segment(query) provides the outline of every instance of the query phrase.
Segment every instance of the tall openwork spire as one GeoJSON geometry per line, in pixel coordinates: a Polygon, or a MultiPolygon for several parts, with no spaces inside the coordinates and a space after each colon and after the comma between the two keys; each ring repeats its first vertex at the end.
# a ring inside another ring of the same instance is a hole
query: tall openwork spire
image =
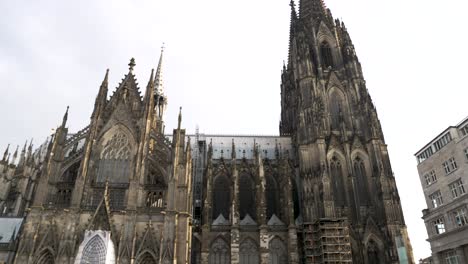
{"type": "MultiPolygon", "coordinates": [[[[295,29],[297,21],[297,16],[295,4],[294,0],[291,0],[290,3],[291,10],[290,25],[289,45],[288,52],[288,67],[291,60],[291,54],[292,42],[294,38],[295,33],[295,29]]],[[[285,70],[286,66],[285,68],[286,65],[283,62],[283,67],[285,70]]]]}
{"type": "Polygon", "coordinates": [[[157,69],[154,84],[155,82],[155,86],[156,92],[157,94],[161,95],[164,93],[163,78],[163,73],[162,68],[164,49],[165,49],[164,44],[164,42],[161,48],[161,52],[157,69]]]}
{"type": "Polygon", "coordinates": [[[322,18],[327,17],[327,9],[323,0],[300,0],[299,13],[299,14],[301,18],[313,16],[311,17],[315,19],[318,18],[322,18]]]}

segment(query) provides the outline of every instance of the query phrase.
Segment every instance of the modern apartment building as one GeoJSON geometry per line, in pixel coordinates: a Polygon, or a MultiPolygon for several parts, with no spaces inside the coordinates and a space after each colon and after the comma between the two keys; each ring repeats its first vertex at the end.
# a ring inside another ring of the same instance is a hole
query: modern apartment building
{"type": "Polygon", "coordinates": [[[441,263],[454,264],[468,263],[468,140],[468,117],[456,126],[451,126],[446,129],[415,154],[418,164],[417,168],[428,208],[423,210],[423,215],[432,251],[432,260],[434,264],[441,263]]]}

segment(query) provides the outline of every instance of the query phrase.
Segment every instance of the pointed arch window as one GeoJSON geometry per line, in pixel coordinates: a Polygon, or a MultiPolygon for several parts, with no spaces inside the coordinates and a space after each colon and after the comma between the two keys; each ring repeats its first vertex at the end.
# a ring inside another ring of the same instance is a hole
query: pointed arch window
{"type": "Polygon", "coordinates": [[[330,161],[330,169],[333,192],[335,200],[335,205],[340,206],[344,206],[345,204],[345,188],[343,178],[343,169],[340,160],[335,156],[334,155],[330,161]]]}
{"type": "Polygon", "coordinates": [[[153,256],[147,252],[141,257],[141,261],[138,262],[138,264],[157,264],[157,262],[153,256]]]}
{"type": "Polygon", "coordinates": [[[368,205],[369,203],[369,198],[368,193],[369,195],[368,183],[364,161],[358,156],[354,161],[353,168],[354,166],[354,171],[356,182],[356,188],[355,192],[358,196],[360,205],[368,205]]]}
{"type": "Polygon", "coordinates": [[[341,96],[338,92],[334,91],[330,96],[330,104],[331,124],[332,130],[339,130],[341,126],[340,125],[343,121],[343,100],[341,96]]]}
{"type": "Polygon", "coordinates": [[[39,264],[54,264],[54,258],[52,254],[49,250],[45,250],[40,256],[37,261],[36,263],[39,264]]]}
{"type": "Polygon", "coordinates": [[[275,237],[270,241],[269,246],[269,258],[268,263],[271,264],[286,264],[288,263],[288,259],[286,247],[283,241],[282,242],[279,238],[275,237]]]}
{"type": "Polygon", "coordinates": [[[99,163],[96,180],[97,183],[103,183],[107,180],[111,183],[128,183],[131,170],[130,171],[131,157],[131,144],[129,139],[127,135],[121,131],[120,131],[115,134],[112,137],[105,145],[101,153],[99,163]]]}
{"type": "Polygon", "coordinates": [[[333,60],[332,51],[331,47],[327,41],[323,41],[320,46],[320,50],[322,63],[326,68],[331,67],[333,68],[334,66],[333,60]]]}
{"type": "Polygon", "coordinates": [[[252,178],[249,174],[244,173],[239,176],[239,197],[240,205],[239,207],[240,219],[244,219],[244,217],[248,214],[252,219],[256,220],[256,199],[255,184],[252,178]]]}
{"type": "Polygon", "coordinates": [[[80,264],[87,264],[91,263],[98,264],[105,264],[107,250],[104,242],[100,236],[96,235],[87,243],[83,250],[83,252],[80,264]]]}
{"type": "Polygon", "coordinates": [[[199,240],[195,237],[194,237],[192,241],[191,260],[190,264],[201,264],[201,244],[199,240]]]}
{"type": "Polygon", "coordinates": [[[266,188],[265,193],[266,191],[267,207],[267,220],[271,218],[273,214],[274,214],[279,217],[280,217],[279,212],[279,197],[278,186],[276,180],[270,175],[269,174],[266,178],[266,188]]]}
{"type": "Polygon", "coordinates": [[[213,242],[213,243],[210,249],[209,264],[229,264],[230,262],[230,250],[228,245],[223,239],[219,238],[213,242]]]}
{"type": "Polygon", "coordinates": [[[258,248],[255,242],[250,239],[247,239],[240,244],[239,251],[239,255],[240,259],[239,264],[258,264],[259,262],[259,255],[258,248]]]}
{"type": "Polygon", "coordinates": [[[370,240],[367,245],[367,256],[368,262],[366,263],[377,263],[375,264],[381,263],[381,261],[379,249],[377,243],[376,243],[372,240],[370,240]]]}
{"type": "Polygon", "coordinates": [[[229,219],[229,212],[231,200],[231,196],[230,185],[228,178],[223,175],[217,176],[214,182],[213,195],[213,215],[212,213],[213,220],[217,218],[221,213],[225,219],[229,219]]]}
{"type": "Polygon", "coordinates": [[[78,173],[80,165],[80,161],[73,164],[62,174],[57,183],[57,192],[55,196],[55,201],[50,202],[55,202],[56,207],[64,208],[69,206],[71,201],[72,193],[74,186],[78,173]]]}

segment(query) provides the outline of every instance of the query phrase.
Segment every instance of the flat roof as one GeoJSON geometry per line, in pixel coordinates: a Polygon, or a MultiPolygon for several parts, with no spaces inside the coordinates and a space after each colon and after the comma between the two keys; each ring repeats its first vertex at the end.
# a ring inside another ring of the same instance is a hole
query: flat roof
{"type": "Polygon", "coordinates": [[[422,152],[428,147],[434,143],[434,142],[451,129],[454,128],[460,128],[467,120],[468,122],[468,116],[467,116],[460,122],[456,125],[454,126],[450,126],[444,130],[430,141],[427,144],[414,154],[414,156],[417,156],[422,152]]]}

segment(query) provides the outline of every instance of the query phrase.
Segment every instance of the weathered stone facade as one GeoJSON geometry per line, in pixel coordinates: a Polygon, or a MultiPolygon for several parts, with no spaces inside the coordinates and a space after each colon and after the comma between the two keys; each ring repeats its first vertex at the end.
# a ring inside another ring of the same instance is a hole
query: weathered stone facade
{"type": "Polygon", "coordinates": [[[13,236],[11,246],[18,244],[14,263],[136,263],[238,263],[242,264],[295,263],[414,263],[398,194],[377,112],[368,93],[357,56],[344,24],[334,19],[320,0],[301,0],[298,15],[291,1],[291,26],[289,59],[282,71],[280,136],[229,136],[196,134],[189,137],[181,127],[181,114],[178,127],[170,137],[164,134],[164,113],[167,102],[162,83],[162,54],[155,76],[151,75],[143,99],[140,94],[133,71],[135,63],[131,60],[129,72],[109,100],[107,74],[99,90],[89,126],[74,134],[69,134],[66,125],[68,110],[51,140],[34,153],[30,151],[16,167],[4,156],[2,180],[15,182],[14,188],[2,187],[1,193],[7,212],[14,216],[26,216],[19,237],[13,236]],[[7,198],[14,191],[14,197],[7,198]]]}
{"type": "Polygon", "coordinates": [[[432,252],[431,263],[437,264],[442,263],[468,263],[468,184],[468,117],[455,126],[450,126],[432,140],[416,153],[418,163],[417,167],[427,206],[423,211],[423,216],[432,252]]]}

